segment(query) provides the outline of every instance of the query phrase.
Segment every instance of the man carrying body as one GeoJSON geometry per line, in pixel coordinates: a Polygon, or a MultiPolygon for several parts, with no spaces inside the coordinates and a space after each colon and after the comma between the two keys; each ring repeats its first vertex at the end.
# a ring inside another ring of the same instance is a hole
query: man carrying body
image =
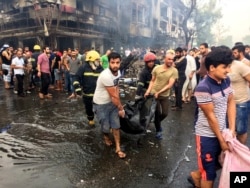
{"type": "Polygon", "coordinates": [[[188,181],[196,187],[207,188],[212,188],[216,175],[216,171],[220,166],[218,160],[218,158],[221,152],[230,149],[222,136],[222,130],[226,128],[227,121],[230,129],[234,134],[235,128],[235,123],[236,113],[235,104],[233,96],[233,90],[230,86],[230,79],[226,76],[230,70],[230,66],[232,62],[231,54],[231,50],[224,46],[219,47],[215,47],[215,49],[206,56],[205,62],[205,66],[208,72],[208,74],[198,85],[195,90],[195,95],[199,109],[198,110],[198,118],[195,124],[195,128],[198,164],[199,170],[191,172],[188,181]]]}
{"type": "Polygon", "coordinates": [[[119,70],[120,65],[121,61],[121,55],[113,51],[108,57],[109,61],[109,68],[102,71],[97,81],[97,84],[93,99],[94,105],[93,103],[93,108],[98,120],[101,125],[102,131],[104,135],[104,141],[107,146],[111,146],[112,142],[109,136],[110,130],[111,128],[113,134],[116,147],[116,152],[119,158],[125,158],[126,154],[121,151],[120,142],[120,123],[119,116],[123,117],[125,116],[125,112],[121,103],[119,95],[118,81],[121,74],[119,70]]]}
{"type": "Polygon", "coordinates": [[[174,57],[175,56],[171,53],[167,53],[165,57],[164,64],[156,66],[153,70],[152,73],[152,78],[150,82],[149,86],[144,96],[147,97],[150,93],[154,94],[155,100],[156,98],[157,104],[155,114],[155,122],[154,120],[156,131],[156,138],[158,139],[162,139],[162,131],[161,122],[168,114],[168,109],[170,90],[172,87],[175,81],[178,77],[178,73],[177,69],[172,66],[174,57]]]}
{"type": "MultiPolygon", "coordinates": [[[[144,57],[145,66],[143,70],[141,72],[139,76],[138,84],[136,92],[135,100],[137,100],[143,97],[147,89],[152,78],[152,74],[151,74],[154,67],[155,67],[156,55],[151,52],[148,52],[144,57]]],[[[140,109],[140,123],[144,128],[146,125],[146,116],[148,112],[149,105],[146,100],[142,105],[140,109]]]]}

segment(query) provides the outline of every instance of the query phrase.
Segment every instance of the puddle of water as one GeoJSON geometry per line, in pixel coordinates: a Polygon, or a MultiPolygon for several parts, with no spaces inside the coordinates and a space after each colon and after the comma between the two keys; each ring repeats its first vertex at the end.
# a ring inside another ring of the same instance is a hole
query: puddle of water
{"type": "Polygon", "coordinates": [[[0,110],[0,118],[5,116],[0,127],[1,129],[10,123],[11,128],[0,134],[0,168],[1,174],[0,178],[1,186],[10,188],[19,185],[23,187],[53,187],[73,187],[82,179],[87,176],[91,169],[96,158],[100,158],[100,152],[104,147],[96,147],[98,144],[97,136],[100,138],[100,132],[99,127],[89,127],[86,123],[85,113],[82,105],[78,105],[79,101],[68,102],[68,99],[59,104],[54,101],[47,101],[43,104],[36,100],[34,106],[34,101],[25,99],[18,104],[17,99],[7,102],[10,103],[0,110]]]}

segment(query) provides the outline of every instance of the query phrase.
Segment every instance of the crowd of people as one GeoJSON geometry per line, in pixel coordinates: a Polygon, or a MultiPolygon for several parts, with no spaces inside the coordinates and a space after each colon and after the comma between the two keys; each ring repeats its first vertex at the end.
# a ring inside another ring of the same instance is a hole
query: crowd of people
{"type": "MultiPolygon", "coordinates": [[[[209,47],[207,43],[200,44],[199,48],[186,49],[180,47],[159,52],[163,59],[159,60],[155,51],[148,49],[144,51],[142,59],[146,66],[139,72],[135,100],[153,95],[157,103],[154,117],[155,131],[155,137],[160,141],[163,137],[163,127],[162,122],[168,115],[170,96],[175,96],[175,102],[170,109],[174,111],[181,111],[184,103],[190,103],[194,97],[196,106],[195,121],[195,128],[198,164],[199,169],[190,173],[189,182],[196,187],[212,187],[216,176],[216,170],[218,166],[218,158],[221,151],[230,150],[222,135],[222,130],[228,127],[242,144],[246,144],[248,127],[248,116],[250,108],[250,94],[249,90],[250,76],[250,47],[239,42],[231,49],[225,46],[209,47]]],[[[120,130],[119,115],[122,119],[126,115],[120,97],[118,84],[121,77],[120,68],[122,59],[122,55],[110,49],[102,56],[93,49],[81,55],[78,49],[70,50],[64,50],[62,54],[56,50],[52,52],[50,48],[45,46],[42,51],[39,45],[35,45],[33,54],[28,48],[15,50],[8,45],[4,45],[0,51],[1,61],[1,73],[3,77],[5,90],[12,88],[21,97],[25,97],[27,93],[32,92],[34,87],[39,87],[39,99],[50,99],[54,96],[48,92],[51,85],[56,90],[69,92],[69,98],[75,98],[82,94],[89,125],[94,125],[95,114],[101,126],[104,142],[108,147],[113,144],[110,133],[111,128],[114,139],[117,154],[119,158],[125,158],[126,154],[120,148],[120,130]]],[[[139,124],[144,127],[149,106],[145,102],[140,111],[139,124]]],[[[125,53],[125,58],[134,52],[127,49],[125,53]]]]}

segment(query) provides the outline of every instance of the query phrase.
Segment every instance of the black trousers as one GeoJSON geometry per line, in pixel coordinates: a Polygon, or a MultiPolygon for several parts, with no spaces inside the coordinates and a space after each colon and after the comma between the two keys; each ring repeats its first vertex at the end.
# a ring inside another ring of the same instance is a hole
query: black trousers
{"type": "Polygon", "coordinates": [[[186,79],[186,76],[181,76],[183,77],[179,77],[178,80],[177,82],[176,80],[175,88],[175,92],[176,102],[175,106],[181,108],[182,108],[182,90],[184,83],[186,79]]]}
{"type": "Polygon", "coordinates": [[[41,72],[41,85],[40,92],[44,94],[45,95],[49,94],[48,93],[48,89],[50,84],[50,75],[49,73],[45,73],[41,72]]]}
{"type": "Polygon", "coordinates": [[[15,75],[18,83],[18,95],[23,94],[23,87],[24,75],[18,74],[15,75]]]}
{"type": "Polygon", "coordinates": [[[83,96],[83,103],[84,103],[87,116],[87,118],[89,121],[94,119],[93,104],[93,97],[87,96],[83,96]]]}
{"type": "Polygon", "coordinates": [[[168,113],[169,100],[168,97],[164,97],[160,96],[156,99],[157,103],[155,114],[155,119],[154,123],[155,123],[156,132],[162,131],[161,130],[161,121],[167,117],[168,113]]]}

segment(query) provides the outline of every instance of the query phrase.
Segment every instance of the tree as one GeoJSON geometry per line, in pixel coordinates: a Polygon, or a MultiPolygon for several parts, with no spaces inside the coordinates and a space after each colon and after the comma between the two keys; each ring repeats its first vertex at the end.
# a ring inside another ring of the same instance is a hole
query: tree
{"type": "Polygon", "coordinates": [[[220,8],[216,8],[217,4],[216,0],[205,1],[199,0],[183,0],[183,4],[184,3],[186,7],[186,11],[184,11],[184,18],[182,23],[181,24],[185,37],[185,43],[187,47],[191,40],[195,37],[196,37],[197,44],[198,43],[206,42],[210,44],[214,43],[214,36],[212,33],[212,27],[216,22],[218,18],[219,20],[222,16],[220,8]]]}
{"type": "Polygon", "coordinates": [[[217,3],[216,0],[210,0],[210,1],[206,3],[200,4],[201,6],[196,8],[194,20],[196,31],[197,39],[196,37],[197,43],[199,43],[206,42],[211,45],[215,44],[215,37],[212,31],[213,27],[219,20],[222,16],[221,9],[217,7],[217,3]]]}
{"type": "Polygon", "coordinates": [[[242,41],[243,41],[244,44],[248,44],[249,46],[250,42],[250,35],[245,35],[247,36],[244,36],[242,41]]]}
{"type": "Polygon", "coordinates": [[[225,26],[221,21],[217,21],[215,25],[214,23],[213,33],[215,37],[215,45],[219,45],[224,43],[221,42],[223,41],[227,38],[229,37],[226,35],[229,29],[229,27],[225,27],[225,26]]]}
{"type": "Polygon", "coordinates": [[[184,1],[184,3],[186,6],[186,8],[184,12],[184,18],[181,24],[181,26],[183,30],[185,38],[185,43],[187,47],[189,43],[195,32],[193,29],[188,27],[188,23],[191,18],[192,18],[192,14],[196,8],[197,4],[197,0],[187,0],[189,1],[184,1]]]}
{"type": "Polygon", "coordinates": [[[232,35],[227,35],[229,36],[226,36],[222,38],[218,41],[218,45],[225,45],[231,47],[233,46],[233,39],[232,35]]]}

